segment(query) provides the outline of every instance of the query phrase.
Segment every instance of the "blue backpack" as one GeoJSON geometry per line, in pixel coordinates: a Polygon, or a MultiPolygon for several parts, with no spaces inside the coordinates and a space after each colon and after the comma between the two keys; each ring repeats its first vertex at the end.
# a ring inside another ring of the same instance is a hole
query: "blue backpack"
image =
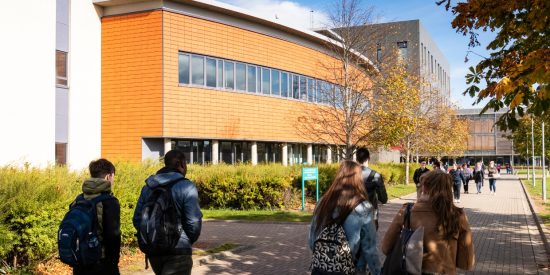
{"type": "Polygon", "coordinates": [[[102,256],[102,248],[97,231],[98,223],[96,208],[98,202],[112,198],[111,194],[103,193],[98,196],[90,200],[86,200],[82,194],[77,197],[62,221],[58,231],[58,247],[59,257],[62,262],[72,267],[88,267],[99,263],[102,256]]]}

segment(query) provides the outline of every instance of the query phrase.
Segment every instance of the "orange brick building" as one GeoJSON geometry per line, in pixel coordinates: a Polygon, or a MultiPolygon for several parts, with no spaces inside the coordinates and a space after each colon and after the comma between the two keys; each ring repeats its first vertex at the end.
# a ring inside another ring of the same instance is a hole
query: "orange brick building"
{"type": "Polygon", "coordinates": [[[297,118],[307,105],[321,103],[320,88],[324,84],[319,67],[320,62],[334,61],[325,48],[328,39],[317,33],[297,29],[257,17],[237,8],[212,1],[135,1],[131,3],[122,0],[102,1],[93,1],[103,8],[101,39],[101,115],[101,153],[103,157],[136,160],[161,157],[167,150],[177,148],[185,152],[190,163],[280,162],[284,164],[330,162],[337,159],[332,146],[314,144],[311,139],[297,133],[297,118]]]}

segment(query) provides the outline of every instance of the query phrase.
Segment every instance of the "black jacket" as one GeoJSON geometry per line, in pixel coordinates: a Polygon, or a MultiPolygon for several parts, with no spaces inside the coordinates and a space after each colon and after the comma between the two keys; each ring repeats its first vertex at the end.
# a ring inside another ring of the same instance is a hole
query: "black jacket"
{"type": "Polygon", "coordinates": [[[375,209],[378,209],[378,202],[381,202],[383,204],[387,203],[388,199],[387,193],[384,184],[383,177],[377,172],[367,167],[363,166],[362,169],[362,173],[363,181],[369,197],[369,201],[375,209]],[[374,178],[370,181],[367,180],[372,171],[374,171],[374,178]]]}
{"type": "Polygon", "coordinates": [[[414,173],[413,179],[414,183],[418,186],[420,183],[420,177],[425,173],[429,172],[430,170],[427,168],[422,169],[421,167],[417,169],[416,169],[414,173]]]}
{"type": "Polygon", "coordinates": [[[199,204],[198,191],[194,183],[187,179],[180,173],[173,169],[163,168],[154,175],[146,179],[146,183],[142,190],[136,206],[133,218],[133,225],[138,231],[140,226],[143,207],[152,191],[152,189],[160,185],[166,185],[173,182],[176,182],[171,189],[178,216],[181,221],[182,231],[177,246],[176,244],[174,255],[191,255],[192,251],[192,245],[200,236],[202,224],[202,213],[199,204]]]}
{"type": "MultiPolygon", "coordinates": [[[[98,219],[101,223],[100,229],[101,241],[104,253],[104,257],[101,261],[100,265],[90,269],[82,270],[77,268],[73,270],[73,274],[90,274],[113,275],[120,275],[118,266],[119,260],[121,242],[120,219],[120,204],[117,198],[113,196],[112,197],[98,203],[97,208],[98,219]]],[[[83,189],[84,198],[90,199],[103,193],[111,194],[111,183],[103,179],[95,178],[90,178],[84,182],[82,189],[83,189]]]]}
{"type": "Polygon", "coordinates": [[[456,169],[451,169],[449,172],[449,173],[452,177],[455,184],[458,182],[462,183],[465,179],[462,170],[456,169]]]}

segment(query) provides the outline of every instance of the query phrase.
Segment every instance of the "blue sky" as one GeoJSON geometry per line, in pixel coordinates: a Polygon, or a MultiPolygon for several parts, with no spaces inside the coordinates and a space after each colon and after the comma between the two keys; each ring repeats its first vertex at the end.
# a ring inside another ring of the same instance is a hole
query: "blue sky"
{"type": "MultiPolygon", "coordinates": [[[[464,64],[464,59],[467,52],[469,37],[456,33],[451,26],[451,22],[454,17],[450,11],[446,11],[443,6],[437,6],[434,0],[363,0],[362,5],[375,7],[375,13],[379,15],[380,22],[396,21],[418,19],[428,31],[448,60],[451,68],[451,100],[461,108],[472,108],[473,98],[461,95],[467,86],[464,78],[469,67],[475,65],[481,58],[473,53],[468,56],[469,62],[464,64]]],[[[304,28],[308,28],[311,24],[309,11],[313,9],[314,27],[324,26],[322,22],[326,17],[327,11],[333,0],[284,0],[220,0],[227,3],[250,10],[259,15],[273,19],[277,17],[282,22],[304,28]]],[[[489,43],[494,35],[493,33],[480,33],[479,40],[482,44],[472,50],[483,56],[489,56],[489,54],[484,47],[489,43]]],[[[483,107],[479,105],[475,107],[483,107]]]]}

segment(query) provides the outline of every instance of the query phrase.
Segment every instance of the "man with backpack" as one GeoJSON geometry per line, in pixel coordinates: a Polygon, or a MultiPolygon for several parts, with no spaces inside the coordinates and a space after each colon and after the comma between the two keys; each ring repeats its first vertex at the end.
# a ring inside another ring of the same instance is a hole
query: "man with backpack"
{"type": "Polygon", "coordinates": [[[378,217],[379,213],[378,208],[378,202],[383,204],[387,203],[388,199],[382,176],[374,170],[368,167],[368,165],[370,158],[370,154],[369,150],[365,147],[361,147],[357,149],[356,156],[357,162],[362,165],[362,173],[363,181],[369,197],[369,202],[373,205],[374,211],[374,220],[377,231],[378,229],[378,217]]]}
{"type": "Polygon", "coordinates": [[[146,179],[137,203],[133,219],[133,224],[136,229],[139,247],[144,252],[152,267],[155,274],[191,274],[192,264],[192,245],[199,237],[201,231],[202,215],[199,205],[198,191],[194,183],[185,178],[187,168],[184,153],[178,150],[171,150],[165,154],[164,160],[165,166],[154,175],[146,179]]]}
{"type": "Polygon", "coordinates": [[[120,219],[120,205],[118,199],[114,197],[111,190],[115,172],[115,167],[111,162],[105,159],[99,159],[88,164],[91,177],[83,182],[82,189],[83,193],[79,195],[71,205],[60,226],[58,234],[58,244],[60,260],[73,267],[73,274],[86,274],[119,275],[119,270],[118,266],[121,242],[120,219]]]}

